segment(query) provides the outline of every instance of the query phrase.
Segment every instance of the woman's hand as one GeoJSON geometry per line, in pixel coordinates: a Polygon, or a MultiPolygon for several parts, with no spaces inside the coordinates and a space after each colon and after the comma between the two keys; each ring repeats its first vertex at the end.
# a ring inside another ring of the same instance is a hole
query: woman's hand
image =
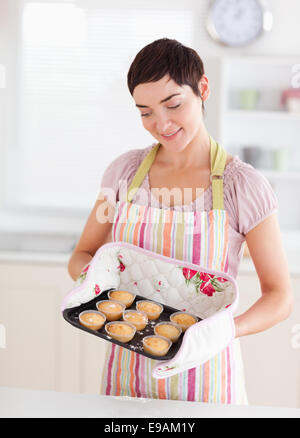
{"type": "Polygon", "coordinates": [[[292,310],[292,305],[293,299],[289,272],[286,255],[283,247],[277,215],[273,214],[252,229],[246,236],[246,242],[260,281],[262,296],[245,312],[241,315],[234,318],[236,331],[236,337],[252,334],[263,331],[273,326],[288,317],[292,310]]]}

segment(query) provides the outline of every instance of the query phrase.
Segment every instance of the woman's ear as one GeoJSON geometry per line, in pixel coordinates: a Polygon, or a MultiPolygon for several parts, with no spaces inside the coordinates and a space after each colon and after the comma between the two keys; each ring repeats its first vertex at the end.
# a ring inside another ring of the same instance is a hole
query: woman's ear
{"type": "Polygon", "coordinates": [[[198,85],[202,101],[204,101],[208,99],[210,93],[209,84],[207,76],[203,74],[200,80],[198,85]]]}

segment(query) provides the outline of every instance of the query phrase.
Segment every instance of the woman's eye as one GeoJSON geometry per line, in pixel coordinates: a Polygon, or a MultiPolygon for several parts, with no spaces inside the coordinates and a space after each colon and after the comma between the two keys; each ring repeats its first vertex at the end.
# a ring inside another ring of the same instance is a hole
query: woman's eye
{"type": "MultiPolygon", "coordinates": [[[[174,109],[177,108],[182,104],[178,104],[174,106],[170,106],[166,108],[170,109],[174,109]]],[[[151,113],[144,113],[146,114],[141,114],[141,117],[147,117],[151,115],[151,113]]]]}
{"type": "Polygon", "coordinates": [[[170,106],[167,108],[171,109],[174,109],[180,106],[180,104],[178,104],[174,106],[170,106]]]}

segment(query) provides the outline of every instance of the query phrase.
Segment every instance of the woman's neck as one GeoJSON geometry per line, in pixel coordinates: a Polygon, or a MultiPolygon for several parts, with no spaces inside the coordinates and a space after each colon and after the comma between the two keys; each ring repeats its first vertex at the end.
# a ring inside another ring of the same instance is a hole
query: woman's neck
{"type": "Polygon", "coordinates": [[[177,152],[171,151],[167,149],[162,145],[159,149],[157,155],[157,162],[165,167],[175,171],[178,170],[182,170],[182,171],[194,168],[202,168],[200,169],[210,168],[210,138],[206,130],[201,129],[190,143],[182,150],[177,152]]]}

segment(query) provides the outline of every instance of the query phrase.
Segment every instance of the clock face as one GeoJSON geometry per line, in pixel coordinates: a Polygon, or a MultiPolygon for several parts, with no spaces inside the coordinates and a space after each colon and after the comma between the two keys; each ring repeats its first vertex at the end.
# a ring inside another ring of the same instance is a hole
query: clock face
{"type": "Polygon", "coordinates": [[[264,30],[265,11],[258,0],[216,0],[212,6],[208,24],[208,31],[213,38],[226,45],[231,46],[242,46],[251,42],[259,36],[264,30]]]}

